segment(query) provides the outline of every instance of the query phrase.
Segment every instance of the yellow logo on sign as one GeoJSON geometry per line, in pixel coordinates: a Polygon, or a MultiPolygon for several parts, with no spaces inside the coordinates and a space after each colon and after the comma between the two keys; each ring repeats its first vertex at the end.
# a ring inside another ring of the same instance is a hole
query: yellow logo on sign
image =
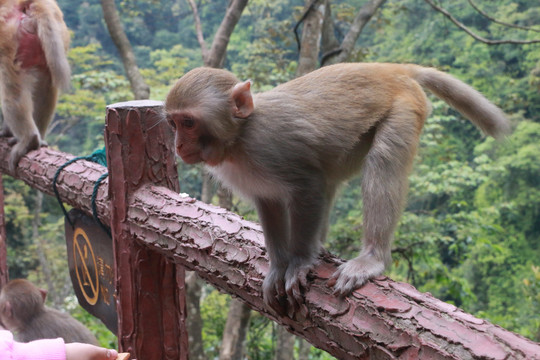
{"type": "Polygon", "coordinates": [[[98,268],[93,250],[87,235],[83,229],[77,227],[74,232],[73,239],[73,256],[78,283],[82,293],[87,302],[91,305],[95,305],[98,299],[99,291],[99,285],[98,268]],[[90,274],[93,268],[94,274],[90,274]]]}

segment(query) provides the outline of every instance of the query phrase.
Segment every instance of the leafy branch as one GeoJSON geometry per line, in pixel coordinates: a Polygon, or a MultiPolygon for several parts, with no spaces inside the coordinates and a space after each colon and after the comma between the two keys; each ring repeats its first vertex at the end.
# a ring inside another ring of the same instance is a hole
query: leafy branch
{"type": "MultiPolygon", "coordinates": [[[[477,34],[464,24],[455,18],[450,12],[443,8],[437,5],[431,0],[425,0],[433,9],[439,12],[445,16],[459,28],[475,39],[481,42],[485,43],[489,45],[510,44],[529,44],[540,43],[540,39],[526,40],[503,39],[499,40],[493,40],[485,38],[477,34]]],[[[519,26],[505,23],[496,20],[481,10],[470,0],[468,0],[471,5],[477,11],[484,16],[492,21],[501,25],[517,28],[524,30],[539,31],[533,28],[523,27],[519,26]]]]}

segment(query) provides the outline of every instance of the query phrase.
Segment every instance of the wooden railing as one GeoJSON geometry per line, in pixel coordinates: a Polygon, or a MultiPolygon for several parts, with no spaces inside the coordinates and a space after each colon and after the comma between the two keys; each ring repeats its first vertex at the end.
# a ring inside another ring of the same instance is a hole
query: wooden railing
{"type": "MultiPolygon", "coordinates": [[[[186,359],[188,346],[185,322],[185,306],[183,268],[194,270],[204,279],[219,289],[234,296],[252,308],[340,359],[540,359],[540,345],[418,291],[410,285],[382,277],[375,279],[346,298],[336,298],[325,283],[341,261],[327,254],[321,255],[321,263],[313,272],[313,279],[305,293],[307,313],[297,313],[293,318],[280,316],[264,305],[261,293],[261,285],[268,269],[268,265],[261,227],[223,209],[203,203],[178,192],[172,134],[166,123],[159,121],[159,102],[130,102],[108,106],[105,134],[108,168],[86,161],[74,162],[62,171],[57,182],[60,198],[67,204],[91,214],[91,197],[95,180],[109,170],[109,177],[100,187],[96,197],[97,212],[101,221],[111,227],[115,250],[119,345],[122,350],[131,352],[133,357],[139,359],[186,359]]],[[[10,147],[5,139],[0,139],[0,170],[47,194],[52,194],[52,179],[56,169],[74,156],[45,148],[31,152],[20,161],[16,175],[9,172],[7,161],[10,147]]]]}

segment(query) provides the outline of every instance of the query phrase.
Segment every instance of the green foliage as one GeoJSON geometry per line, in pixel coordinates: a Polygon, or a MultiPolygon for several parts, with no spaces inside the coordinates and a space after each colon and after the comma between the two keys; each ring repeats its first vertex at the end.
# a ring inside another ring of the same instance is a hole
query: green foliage
{"type": "Polygon", "coordinates": [[[90,314],[79,305],[75,296],[70,296],[66,298],[64,307],[74,318],[84,324],[97,338],[101,346],[112,349],[118,349],[118,341],[115,335],[107,329],[105,325],[101,321],[90,314]]]}
{"type": "MultiPolygon", "coordinates": [[[[540,266],[536,265],[530,265],[530,272],[523,278],[524,294],[524,298],[527,308],[531,307],[534,313],[538,314],[540,310],[540,266]]],[[[520,333],[524,333],[529,337],[537,339],[540,339],[540,318],[536,317],[526,319],[526,325],[522,326],[520,333]],[[533,332],[535,328],[537,332],[533,332]]]]}
{"type": "Polygon", "coordinates": [[[269,320],[269,319],[255,312],[252,312],[246,343],[247,352],[246,357],[250,359],[270,359],[273,357],[275,346],[276,329],[277,325],[269,320]]]}
{"type": "Polygon", "coordinates": [[[296,69],[295,55],[296,51],[296,44],[290,36],[300,9],[296,7],[293,16],[291,16],[291,2],[283,0],[270,2],[257,0],[249,3],[247,14],[243,16],[239,26],[235,30],[228,47],[228,61],[233,72],[241,79],[251,79],[254,83],[254,88],[258,91],[263,91],[289,80],[296,69]]]}
{"type": "Polygon", "coordinates": [[[207,294],[201,298],[201,315],[204,324],[211,325],[204,327],[202,335],[204,344],[205,352],[209,358],[218,358],[220,346],[227,318],[227,311],[230,297],[217,291],[212,291],[211,287],[207,287],[207,294]]]}
{"type": "Polygon", "coordinates": [[[158,100],[163,100],[165,97],[169,89],[176,80],[183,75],[188,66],[193,61],[186,57],[186,53],[190,53],[192,57],[194,56],[193,51],[186,51],[182,45],[174,45],[170,50],[164,49],[159,49],[151,51],[148,54],[150,66],[141,71],[142,74],[148,82],[152,89],[152,98],[158,100]]]}

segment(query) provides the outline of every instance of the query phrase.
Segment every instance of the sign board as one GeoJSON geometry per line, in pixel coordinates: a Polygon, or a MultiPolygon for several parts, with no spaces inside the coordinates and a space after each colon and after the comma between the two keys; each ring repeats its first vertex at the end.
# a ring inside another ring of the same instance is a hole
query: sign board
{"type": "Polygon", "coordinates": [[[74,290],[80,305],[91,314],[100,319],[112,333],[117,334],[117,318],[115,290],[114,256],[112,239],[100,226],[94,219],[78,209],[71,209],[68,214],[74,227],[65,218],[65,230],[70,276],[74,290]]]}

